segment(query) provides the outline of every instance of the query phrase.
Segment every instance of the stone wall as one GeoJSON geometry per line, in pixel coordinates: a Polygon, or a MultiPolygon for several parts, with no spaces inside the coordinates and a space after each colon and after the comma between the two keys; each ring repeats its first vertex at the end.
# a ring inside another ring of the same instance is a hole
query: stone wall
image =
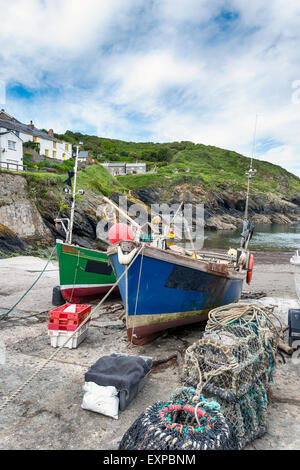
{"type": "Polygon", "coordinates": [[[23,176],[0,173],[0,223],[6,226],[11,230],[19,237],[24,240],[37,240],[46,242],[52,240],[51,233],[44,223],[41,216],[36,207],[33,201],[29,198],[27,182],[23,176]]]}

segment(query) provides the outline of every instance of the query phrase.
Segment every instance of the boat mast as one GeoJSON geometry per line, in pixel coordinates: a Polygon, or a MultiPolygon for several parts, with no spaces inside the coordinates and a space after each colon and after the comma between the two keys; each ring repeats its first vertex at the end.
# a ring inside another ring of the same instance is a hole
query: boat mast
{"type": "Polygon", "coordinates": [[[67,237],[66,242],[70,244],[72,243],[72,237],[74,220],[75,206],[76,188],[77,178],[78,162],[79,148],[82,144],[82,142],[79,142],[79,145],[76,145],[76,153],[74,171],[74,180],[73,189],[72,204],[71,208],[70,225],[67,237]]]}
{"type": "Polygon", "coordinates": [[[248,212],[249,200],[250,186],[251,180],[255,175],[257,171],[256,169],[253,169],[253,161],[256,143],[257,123],[258,119],[258,115],[256,115],[254,132],[253,141],[252,152],[250,164],[250,167],[246,174],[248,177],[248,182],[246,199],[245,210],[244,220],[247,221],[248,219],[248,212]]]}

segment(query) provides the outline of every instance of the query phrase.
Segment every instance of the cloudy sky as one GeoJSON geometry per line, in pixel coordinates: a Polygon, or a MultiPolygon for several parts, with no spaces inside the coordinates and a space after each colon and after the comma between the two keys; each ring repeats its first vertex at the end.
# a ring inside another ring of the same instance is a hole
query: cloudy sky
{"type": "Polygon", "coordinates": [[[251,157],[255,118],[258,114],[256,157],[279,164],[300,176],[300,1],[294,0],[61,0],[0,0],[1,21],[0,34],[0,104],[19,119],[27,123],[32,119],[37,127],[54,128],[57,133],[68,129],[101,136],[134,141],[150,141],[161,142],[186,140],[229,148],[251,157]],[[4,103],[4,85],[6,89],[6,102],[4,103]]]}

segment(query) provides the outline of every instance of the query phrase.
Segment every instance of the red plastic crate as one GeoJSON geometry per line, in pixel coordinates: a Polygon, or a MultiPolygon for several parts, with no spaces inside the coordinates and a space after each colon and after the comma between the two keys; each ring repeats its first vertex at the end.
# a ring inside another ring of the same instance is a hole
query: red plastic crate
{"type": "Polygon", "coordinates": [[[76,305],[76,313],[66,312],[63,311],[72,304],[66,304],[49,312],[49,319],[48,330],[75,331],[80,325],[84,321],[91,311],[91,305],[76,305]]]}
{"type": "MultiPolygon", "coordinates": [[[[85,317],[78,323],[76,324],[71,325],[73,324],[57,323],[50,323],[50,320],[48,326],[48,330],[70,331],[75,331],[81,324],[84,321],[85,317]]],[[[87,325],[91,320],[90,318],[87,322],[87,325]]]]}

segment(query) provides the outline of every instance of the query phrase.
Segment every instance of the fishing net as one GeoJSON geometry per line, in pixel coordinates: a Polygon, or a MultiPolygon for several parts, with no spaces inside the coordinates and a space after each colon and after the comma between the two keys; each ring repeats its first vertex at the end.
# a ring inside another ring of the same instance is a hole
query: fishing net
{"type": "Polygon", "coordinates": [[[281,321],[274,313],[274,307],[270,308],[264,307],[260,305],[248,304],[230,304],[210,311],[208,321],[206,327],[206,332],[221,331],[228,326],[240,325],[250,330],[258,336],[264,349],[264,353],[266,357],[266,374],[262,379],[266,385],[273,380],[273,374],[276,364],[276,358],[277,346],[283,329],[281,321]]]}
{"type": "Polygon", "coordinates": [[[158,402],[148,408],[132,425],[124,435],[120,444],[119,450],[226,450],[238,448],[238,442],[231,423],[218,411],[219,405],[204,402],[197,405],[183,401],[171,401],[167,402],[158,402]]]}
{"type": "Polygon", "coordinates": [[[268,359],[263,345],[259,337],[250,329],[237,325],[223,327],[222,330],[206,333],[204,338],[195,343],[187,349],[185,357],[185,362],[182,370],[181,379],[185,384],[198,389],[199,392],[204,392],[221,397],[226,400],[234,401],[239,397],[248,392],[254,382],[255,382],[265,373],[268,359]]]}

